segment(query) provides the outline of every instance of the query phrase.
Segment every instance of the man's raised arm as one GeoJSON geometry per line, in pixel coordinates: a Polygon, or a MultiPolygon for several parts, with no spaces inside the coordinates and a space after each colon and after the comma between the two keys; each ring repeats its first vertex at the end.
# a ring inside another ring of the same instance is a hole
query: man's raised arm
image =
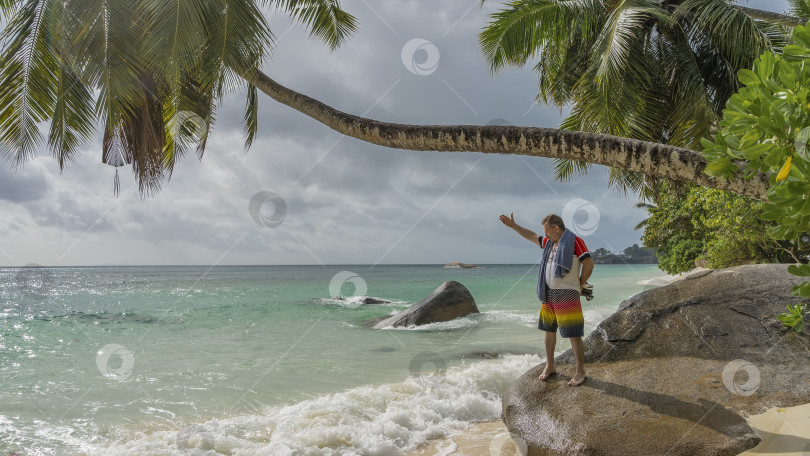
{"type": "Polygon", "coordinates": [[[500,220],[507,226],[514,230],[523,237],[539,246],[540,246],[540,240],[538,234],[530,230],[519,225],[515,222],[513,213],[511,213],[510,216],[500,215],[500,220]]]}

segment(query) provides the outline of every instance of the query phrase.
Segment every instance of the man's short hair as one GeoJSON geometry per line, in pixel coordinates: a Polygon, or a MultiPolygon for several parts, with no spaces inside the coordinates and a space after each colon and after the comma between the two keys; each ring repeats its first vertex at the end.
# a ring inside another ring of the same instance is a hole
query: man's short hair
{"type": "Polygon", "coordinates": [[[559,215],[553,214],[549,214],[543,218],[542,223],[544,226],[547,222],[551,227],[555,226],[559,227],[561,230],[565,230],[564,220],[559,215]]]}

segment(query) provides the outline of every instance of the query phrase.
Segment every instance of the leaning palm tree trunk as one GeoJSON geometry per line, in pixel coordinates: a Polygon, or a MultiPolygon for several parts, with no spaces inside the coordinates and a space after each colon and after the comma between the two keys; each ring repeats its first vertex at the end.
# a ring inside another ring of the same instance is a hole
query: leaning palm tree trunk
{"type": "Polygon", "coordinates": [[[768,177],[761,173],[748,180],[737,177],[727,180],[713,178],[704,173],[706,162],[700,153],[692,150],[662,144],[593,133],[534,127],[454,125],[416,125],[389,123],[348,114],[281,85],[260,71],[241,74],[245,79],[270,97],[320,122],[338,132],[377,145],[400,149],[428,151],[460,151],[524,155],[575,160],[618,168],[729,191],[763,201],[767,200],[768,177]]]}
{"type": "Polygon", "coordinates": [[[806,24],[807,19],[799,17],[777,13],[774,12],[735,5],[736,8],[743,11],[751,18],[777,24],[792,27],[806,24]]]}

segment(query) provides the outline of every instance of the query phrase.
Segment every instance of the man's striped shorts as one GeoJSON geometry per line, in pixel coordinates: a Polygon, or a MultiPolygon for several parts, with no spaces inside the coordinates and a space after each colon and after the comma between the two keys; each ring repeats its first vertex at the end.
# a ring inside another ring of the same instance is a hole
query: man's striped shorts
{"type": "Polygon", "coordinates": [[[577,290],[567,289],[554,289],[546,287],[546,302],[542,304],[540,311],[538,329],[551,332],[556,332],[559,326],[561,336],[565,338],[578,337],[583,337],[584,333],[584,319],[581,306],[580,298],[580,294],[577,290]]]}

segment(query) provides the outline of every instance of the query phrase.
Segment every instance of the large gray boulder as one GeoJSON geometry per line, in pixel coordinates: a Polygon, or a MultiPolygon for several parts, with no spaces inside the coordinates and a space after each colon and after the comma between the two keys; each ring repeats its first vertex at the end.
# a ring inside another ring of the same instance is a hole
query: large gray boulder
{"type": "Polygon", "coordinates": [[[566,385],[575,367],[570,349],[556,358],[558,375],[545,382],[536,379],[545,365],[538,365],[519,378],[503,396],[502,418],[509,430],[525,442],[530,455],[735,455],[758,444],[759,439],[745,421],[746,416],[762,412],[771,407],[787,407],[810,402],[810,336],[787,330],[775,317],[786,310],[785,303],[809,302],[790,295],[792,286],[802,280],[787,273],[787,265],[750,265],[697,273],[674,283],[640,293],[623,302],[616,313],[605,320],[585,339],[587,380],[579,388],[566,385]]]}
{"type": "Polygon", "coordinates": [[[379,329],[387,327],[398,327],[416,325],[422,325],[430,323],[447,321],[473,313],[479,313],[477,306],[469,290],[460,283],[455,281],[446,281],[429,295],[407,309],[395,315],[380,317],[366,321],[365,324],[375,329],[379,329]]]}

